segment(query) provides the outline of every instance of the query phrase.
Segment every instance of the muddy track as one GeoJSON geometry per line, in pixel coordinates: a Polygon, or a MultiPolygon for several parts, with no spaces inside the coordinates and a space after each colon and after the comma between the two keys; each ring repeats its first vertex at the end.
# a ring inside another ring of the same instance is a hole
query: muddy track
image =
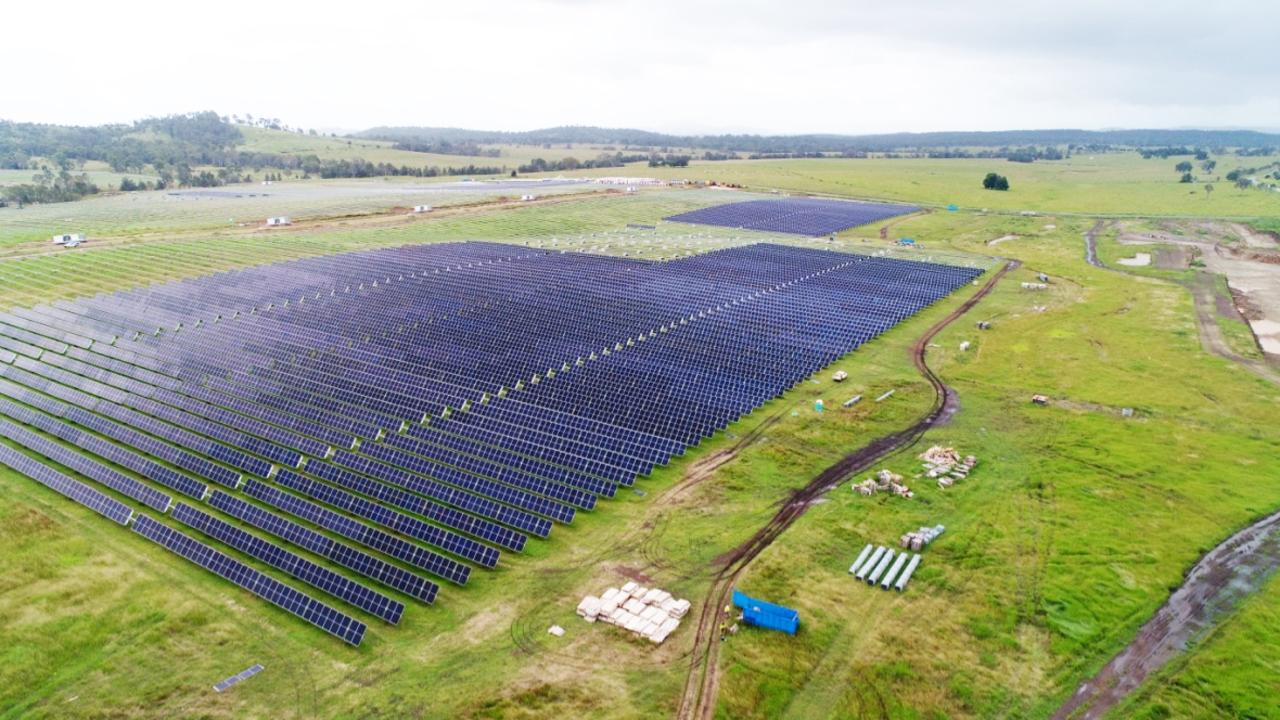
{"type": "Polygon", "coordinates": [[[1085,236],[1086,250],[1086,261],[1092,266],[1103,269],[1111,269],[1101,262],[1097,254],[1097,238],[1101,233],[1107,227],[1107,223],[1102,220],[1097,220],[1091,229],[1086,232],[1085,236]]]}
{"type": "Polygon", "coordinates": [[[1081,686],[1052,716],[1053,720],[1088,720],[1101,717],[1128,696],[1150,675],[1186,649],[1188,643],[1203,635],[1231,612],[1241,599],[1255,592],[1280,565],[1280,511],[1240,531],[1213,549],[1191,568],[1182,585],[1138,632],[1137,637],[1095,675],[1081,686]]]}
{"type": "Polygon", "coordinates": [[[935,397],[930,409],[911,426],[879,438],[845,456],[810,480],[806,485],[793,491],[766,525],[737,547],[718,558],[712,585],[701,604],[693,649],[690,656],[689,672],[677,714],[683,720],[706,720],[713,717],[719,681],[717,662],[719,646],[718,631],[720,612],[728,601],[737,579],[750,563],[813,505],[814,501],[852,474],[863,471],[885,458],[912,445],[929,429],[946,423],[958,408],[958,397],[927,365],[925,349],[935,336],[989,294],[1003,276],[1020,264],[1016,261],[1010,261],[1002,267],[967,301],[931,327],[914,343],[911,352],[915,367],[934,389],[935,397]]]}

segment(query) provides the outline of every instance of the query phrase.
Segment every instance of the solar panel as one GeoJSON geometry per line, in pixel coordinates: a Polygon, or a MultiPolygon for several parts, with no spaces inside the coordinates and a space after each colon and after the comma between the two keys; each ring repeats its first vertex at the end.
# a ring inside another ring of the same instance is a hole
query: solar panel
{"type": "Polygon", "coordinates": [[[249,480],[244,487],[245,493],[256,499],[390,556],[458,584],[465,584],[470,573],[470,567],[458,562],[358,522],[339,514],[254,480],[249,480]]]}
{"type": "Polygon", "coordinates": [[[4,445],[0,445],[0,462],[74,501],[121,525],[128,525],[134,512],[129,507],[84,484],[74,480],[4,445]]]}
{"type": "MultiPolygon", "coordinates": [[[[171,497],[62,445],[58,444],[7,421],[0,420],[0,434],[19,444],[108,487],[162,513],[167,511],[172,502],[171,497]]],[[[10,415],[9,403],[0,401],[0,411],[10,415]]]]}
{"type": "Polygon", "coordinates": [[[857,226],[916,211],[916,207],[908,206],[812,198],[787,198],[781,199],[757,200],[724,204],[671,216],[664,219],[671,221],[813,236],[826,235],[857,226]]]}
{"type": "Polygon", "coordinates": [[[160,523],[145,515],[140,515],[132,525],[134,532],[237,585],[354,646],[359,645],[367,628],[364,624],[220,552],[160,523]]]}
{"type": "Polygon", "coordinates": [[[398,623],[404,611],[404,605],[297,555],[184,503],[180,503],[174,508],[173,517],[178,521],[293,576],[298,579],[337,598],[362,609],[392,624],[398,623]]]}
{"type": "Polygon", "coordinates": [[[260,664],[256,664],[243,671],[233,676],[227,678],[217,683],[213,686],[213,690],[220,693],[241,682],[248,679],[262,671],[265,668],[260,664]]]}
{"type": "Polygon", "coordinates": [[[216,490],[209,498],[210,505],[251,525],[304,549],[327,558],[362,575],[408,595],[429,603],[433,602],[439,587],[429,580],[346,545],[333,540],[322,534],[269,512],[243,500],[216,490]]]}
{"type": "MultiPolygon", "coordinates": [[[[12,401],[14,419],[54,439],[10,433],[84,473],[134,493],[153,508],[165,496],[147,483],[202,500],[214,484],[245,489],[245,499],[215,490],[209,502],[227,517],[272,537],[248,535],[190,502],[182,516],[235,547],[305,570],[319,584],[340,581],[293,559],[314,556],[318,568],[331,563],[418,599],[433,600],[439,588],[416,570],[462,584],[474,566],[493,567],[501,550],[524,551],[530,535],[547,538],[554,523],[569,523],[736,420],[983,273],[977,268],[761,243],[657,262],[477,242],[399,247],[290,261],[0,314],[0,393],[12,401]]],[[[913,210],[904,206],[810,198],[771,198],[716,206],[677,219],[812,235],[913,210]]],[[[378,601],[345,584],[346,597],[374,608],[378,601]]]]}

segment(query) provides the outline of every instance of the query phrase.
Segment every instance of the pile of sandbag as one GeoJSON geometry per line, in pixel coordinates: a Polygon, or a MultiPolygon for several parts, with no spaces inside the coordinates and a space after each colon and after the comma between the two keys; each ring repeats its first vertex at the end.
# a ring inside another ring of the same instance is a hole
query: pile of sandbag
{"type": "Polygon", "coordinates": [[[874,476],[852,486],[854,491],[866,496],[872,495],[879,491],[885,491],[904,498],[913,498],[914,494],[905,483],[903,476],[882,468],[874,476]]]}
{"type": "Polygon", "coordinates": [[[940,488],[950,487],[957,481],[965,479],[977,464],[977,457],[969,455],[962,458],[959,452],[951,447],[933,446],[919,456],[922,461],[925,475],[930,478],[936,478],[940,488]]]}
{"type": "Polygon", "coordinates": [[[609,588],[599,597],[587,595],[577,608],[577,614],[589,622],[599,621],[619,626],[660,645],[677,627],[692,605],[688,600],[674,598],[670,593],[658,588],[647,588],[635,582],[628,582],[620,588],[609,588]]]}
{"type": "Polygon", "coordinates": [[[932,527],[922,527],[915,531],[909,532],[903,535],[900,539],[900,544],[903,548],[918,552],[930,543],[945,531],[945,526],[941,525],[937,525],[932,527]]]}

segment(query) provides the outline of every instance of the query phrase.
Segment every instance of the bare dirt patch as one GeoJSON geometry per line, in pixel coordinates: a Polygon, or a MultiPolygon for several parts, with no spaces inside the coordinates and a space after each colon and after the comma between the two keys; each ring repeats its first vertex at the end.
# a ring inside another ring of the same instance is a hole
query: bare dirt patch
{"type": "Polygon", "coordinates": [[[1178,246],[1183,252],[1195,254],[1208,271],[1226,276],[1236,305],[1241,308],[1262,349],[1273,364],[1280,362],[1280,252],[1254,246],[1267,242],[1267,237],[1259,241],[1257,232],[1248,231],[1250,240],[1243,243],[1239,228],[1243,226],[1201,221],[1165,221],[1155,230],[1134,231],[1127,223],[1119,227],[1118,242],[1128,245],[1147,245],[1155,243],[1178,246]]]}
{"type": "Polygon", "coordinates": [[[1118,259],[1118,264],[1126,266],[1147,266],[1151,264],[1152,255],[1150,253],[1138,252],[1131,258],[1118,259]]]}

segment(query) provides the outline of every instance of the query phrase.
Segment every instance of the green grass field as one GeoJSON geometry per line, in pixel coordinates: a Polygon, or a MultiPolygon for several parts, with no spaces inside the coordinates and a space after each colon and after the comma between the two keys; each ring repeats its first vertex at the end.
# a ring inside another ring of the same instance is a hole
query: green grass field
{"type": "MultiPolygon", "coordinates": [[[[1135,152],[1092,155],[1082,154],[1063,161],[1044,161],[1028,164],[986,159],[882,159],[745,160],[716,162],[695,162],[686,168],[634,168],[631,173],[672,179],[711,180],[753,188],[922,203],[937,206],[955,204],[968,209],[990,208],[994,210],[1129,216],[1146,215],[1236,217],[1273,217],[1280,213],[1280,194],[1258,190],[1238,190],[1216,176],[1189,185],[1180,183],[1173,168],[1177,160],[1143,159],[1135,152]],[[1006,192],[983,190],[981,182],[988,171],[1008,176],[1012,188],[1006,192]],[[1215,184],[1215,191],[1206,196],[1203,184],[1215,184]]],[[[1264,164],[1260,158],[1219,157],[1216,173],[1225,174],[1238,164],[1248,166],[1264,164]]],[[[580,174],[619,174],[615,171],[584,171],[580,174]]]]}
{"type": "Polygon", "coordinates": [[[1151,681],[1120,712],[1129,717],[1151,720],[1170,718],[1264,718],[1277,716],[1275,699],[1280,693],[1280,655],[1277,630],[1280,625],[1280,578],[1273,577],[1257,595],[1247,600],[1235,616],[1151,681]]]}
{"type": "Polygon", "coordinates": [[[377,163],[383,162],[414,167],[430,166],[449,167],[460,167],[468,165],[501,167],[512,170],[535,159],[558,160],[571,156],[581,160],[593,159],[605,150],[597,146],[580,145],[569,148],[559,146],[548,148],[525,145],[485,145],[482,149],[499,151],[498,157],[427,153],[395,149],[392,142],[355,138],[339,138],[306,135],[262,128],[240,127],[246,139],[239,149],[252,152],[304,155],[312,154],[322,159],[349,160],[358,158],[377,163]]]}
{"type": "MultiPolygon", "coordinates": [[[[803,629],[795,638],[746,628],[722,649],[718,717],[859,717],[928,718],[1045,717],[1131,638],[1200,555],[1256,516],[1274,509],[1280,496],[1280,390],[1201,349],[1183,271],[1124,274],[1088,267],[1081,235],[1093,222],[1052,212],[1120,212],[1117,193],[1152,213],[1171,215],[1180,200],[1155,180],[1122,180],[1148,163],[1172,177],[1171,162],[1107,156],[1028,166],[999,162],[1014,184],[1007,209],[1034,208],[1048,216],[931,212],[898,221],[893,234],[915,236],[923,247],[900,255],[991,264],[994,254],[1024,261],[987,299],[937,338],[928,361],[960,395],[955,419],[885,465],[908,476],[919,466],[913,455],[936,441],[980,457],[972,477],[947,491],[912,479],[917,499],[861,498],[843,482],[748,568],[741,589],[800,609],[803,629]],[[891,544],[907,529],[946,524],[905,594],[888,593],[854,582],[845,571],[864,543],[891,544]],[[1051,275],[1048,292],[1019,289],[1039,271],[1051,275]],[[1020,172],[1043,174],[1016,204],[1020,172]],[[1054,398],[1049,408],[1029,405],[1033,392],[1054,398]]],[[[912,342],[973,291],[963,289],[837,363],[638,484],[646,496],[625,492],[462,588],[444,588],[434,607],[411,606],[399,628],[372,624],[363,646],[354,650],[6,469],[0,477],[0,718],[57,717],[665,717],[673,714],[684,680],[693,627],[685,625],[659,648],[573,616],[579,598],[636,575],[697,602],[707,589],[715,558],[752,535],[789,493],[844,454],[926,411],[932,394],[908,360],[912,342]],[[664,496],[697,462],[774,416],[778,423],[688,494],[664,496]],[[266,672],[218,696],[208,686],[259,661],[266,672]],[[893,398],[840,409],[844,397],[890,390],[893,398]],[[851,375],[842,386],[829,381],[836,368],[851,375]],[[545,634],[553,622],[568,630],[562,639],[545,634]]],[[[224,236],[196,229],[175,240],[122,214],[119,246],[0,262],[0,307],[29,304],[297,257],[398,244],[480,239],[662,258],[757,240],[751,233],[656,222],[663,216],[733,198],[709,189],[598,196],[375,225],[325,223],[279,233],[224,236]],[[628,222],[658,224],[654,232],[626,228],[628,222]]],[[[1214,708],[1273,717],[1276,581],[1270,586],[1114,716],[1212,716],[1214,708]],[[1263,668],[1245,665],[1253,651],[1263,668]]],[[[981,201],[995,194],[959,189],[980,161],[823,160],[698,164],[687,172],[740,172],[715,178],[760,187],[873,196],[930,203],[981,201]]],[[[1239,214],[1280,214],[1226,188],[1196,208],[1240,205],[1239,214]]],[[[841,232],[834,249],[879,251],[876,226],[841,232]]],[[[1104,240],[1103,260],[1127,256],[1129,249],[1104,240]]]]}

